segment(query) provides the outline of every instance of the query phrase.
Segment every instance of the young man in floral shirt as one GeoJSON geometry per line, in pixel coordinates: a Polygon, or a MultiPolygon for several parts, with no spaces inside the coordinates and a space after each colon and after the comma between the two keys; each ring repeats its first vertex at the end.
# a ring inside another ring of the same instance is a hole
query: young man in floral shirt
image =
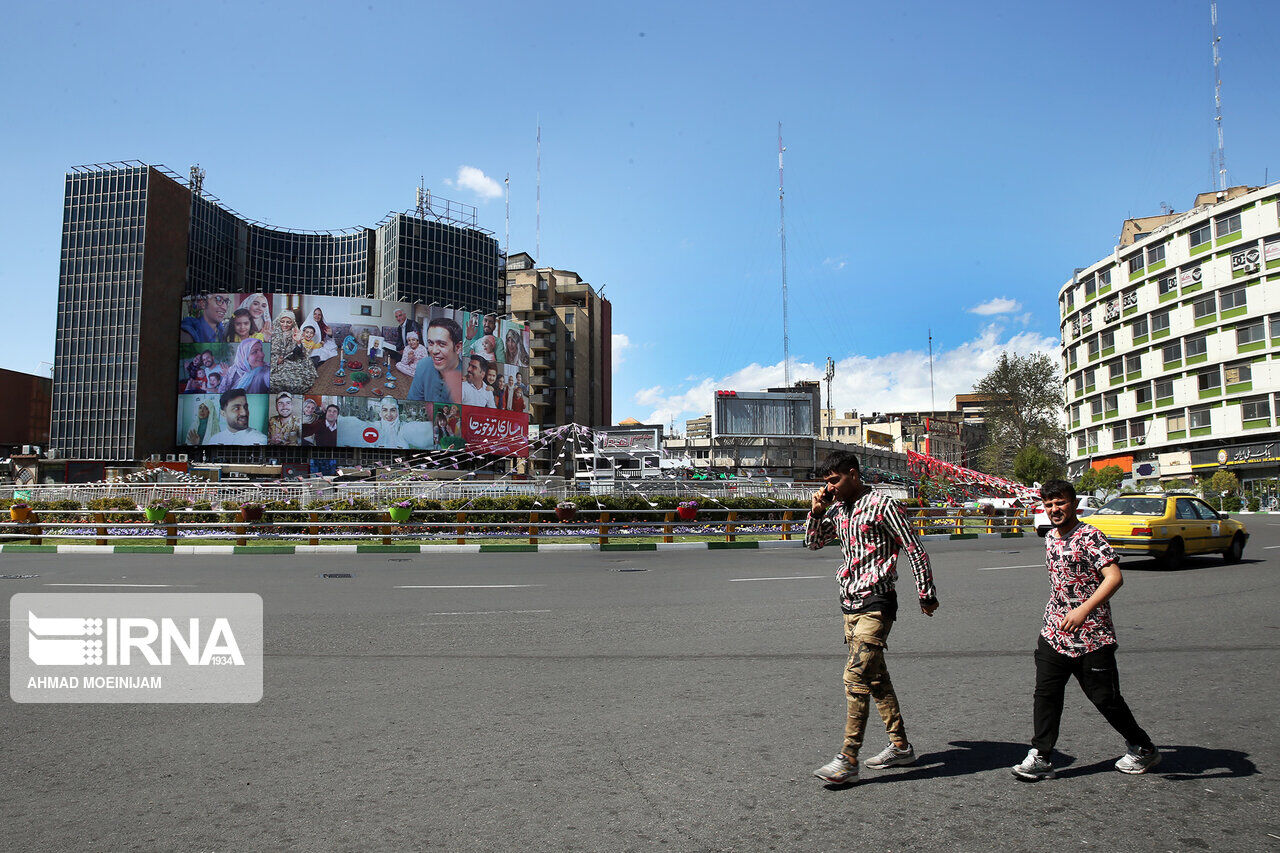
{"type": "Polygon", "coordinates": [[[1017,777],[1031,782],[1056,776],[1049,758],[1058,737],[1066,684],[1072,676],[1111,726],[1125,738],[1128,752],[1114,764],[1119,771],[1139,775],[1159,763],[1160,755],[1145,731],[1140,727],[1120,693],[1115,654],[1117,644],[1108,601],[1123,583],[1115,552],[1099,530],[1077,519],[1077,497],[1073,485],[1063,480],[1053,480],[1043,484],[1040,494],[1053,529],[1046,534],[1046,561],[1052,588],[1035,654],[1034,733],[1028,757],[1010,770],[1017,777]]]}
{"type": "Polygon", "coordinates": [[[865,762],[868,767],[878,769],[914,763],[917,755],[907,739],[898,701],[883,658],[888,635],[897,614],[896,563],[900,549],[905,549],[913,571],[921,611],[930,616],[939,607],[927,553],[895,500],[862,484],[857,456],[849,452],[835,452],[825,460],[818,473],[828,485],[814,494],[806,528],[805,546],[814,551],[835,540],[841,543],[843,559],[838,576],[844,620],[844,636],[850,650],[844,676],[847,716],[843,749],[827,764],[815,771],[815,776],[834,784],[857,781],[858,759],[872,697],[891,737],[887,748],[865,762]]]}

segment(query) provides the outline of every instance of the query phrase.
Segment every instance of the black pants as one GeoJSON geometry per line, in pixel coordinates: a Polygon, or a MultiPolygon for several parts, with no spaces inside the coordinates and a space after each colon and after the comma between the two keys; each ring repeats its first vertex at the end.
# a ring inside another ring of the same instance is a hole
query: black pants
{"type": "Polygon", "coordinates": [[[1124,737],[1127,744],[1148,748],[1153,746],[1147,734],[1139,725],[1121,695],[1115,655],[1116,645],[1110,645],[1078,657],[1068,656],[1055,651],[1041,635],[1035,652],[1036,680],[1034,695],[1034,735],[1031,744],[1044,757],[1051,752],[1058,738],[1066,685],[1071,676],[1075,676],[1085,694],[1103,715],[1111,726],[1124,737]]]}

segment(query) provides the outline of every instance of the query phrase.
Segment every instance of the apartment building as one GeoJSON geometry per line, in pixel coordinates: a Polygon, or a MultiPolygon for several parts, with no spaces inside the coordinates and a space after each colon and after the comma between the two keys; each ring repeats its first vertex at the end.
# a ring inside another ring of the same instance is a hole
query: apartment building
{"type": "Polygon", "coordinates": [[[1066,387],[1069,467],[1074,475],[1089,466],[1117,465],[1139,482],[1207,475],[1221,467],[1231,468],[1244,480],[1277,477],[1280,452],[1270,450],[1278,435],[1276,413],[1280,393],[1280,192],[1275,185],[1199,194],[1191,211],[1125,221],[1119,246],[1109,255],[1077,271],[1059,292],[1063,368],[1066,387]]]}
{"type": "Polygon", "coordinates": [[[509,256],[506,267],[506,310],[517,320],[528,322],[532,333],[531,423],[549,429],[568,422],[594,426],[611,425],[611,305],[575,272],[538,266],[527,252],[509,256]]]}

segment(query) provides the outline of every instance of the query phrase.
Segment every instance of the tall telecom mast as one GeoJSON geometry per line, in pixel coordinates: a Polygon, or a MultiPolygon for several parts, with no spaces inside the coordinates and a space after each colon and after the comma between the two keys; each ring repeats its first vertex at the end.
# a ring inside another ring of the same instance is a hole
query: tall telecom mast
{"type": "Polygon", "coordinates": [[[784,194],[784,178],[783,155],[785,148],[782,141],[781,121],[778,125],[779,202],[780,206],[780,228],[782,271],[782,310],[783,330],[784,386],[790,387],[789,340],[788,297],[786,255],[786,240],[784,194]]]}
{"type": "Polygon", "coordinates": [[[1217,156],[1219,191],[1225,191],[1227,187],[1227,173],[1225,163],[1225,154],[1222,121],[1221,88],[1219,43],[1220,39],[1217,30],[1217,2],[1211,2],[1211,15],[1213,46],[1213,61],[1215,76],[1215,119],[1218,145],[1217,156]]]}
{"type": "Polygon", "coordinates": [[[536,224],[535,247],[535,256],[541,263],[540,240],[540,225],[541,167],[541,146],[540,115],[537,122],[537,147],[536,170],[536,224]]]}

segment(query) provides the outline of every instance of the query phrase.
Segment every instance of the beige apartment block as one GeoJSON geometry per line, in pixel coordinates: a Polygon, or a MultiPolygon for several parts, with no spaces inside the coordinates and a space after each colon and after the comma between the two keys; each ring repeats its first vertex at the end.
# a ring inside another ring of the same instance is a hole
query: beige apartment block
{"type": "Polygon", "coordinates": [[[532,333],[531,372],[531,424],[547,430],[569,422],[602,428],[612,424],[611,304],[575,272],[538,266],[528,253],[518,253],[508,257],[506,269],[506,311],[516,320],[528,322],[532,333]]]}

